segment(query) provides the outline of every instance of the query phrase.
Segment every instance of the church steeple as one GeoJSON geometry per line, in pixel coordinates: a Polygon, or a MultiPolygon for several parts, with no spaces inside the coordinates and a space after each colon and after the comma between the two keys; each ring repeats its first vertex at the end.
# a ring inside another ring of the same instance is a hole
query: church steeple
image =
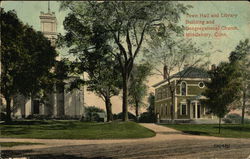
{"type": "Polygon", "coordinates": [[[50,13],[50,1],[48,1],[48,13],[50,13]]]}
{"type": "Polygon", "coordinates": [[[39,19],[40,18],[41,29],[41,33],[42,31],[44,35],[45,36],[51,41],[52,45],[55,45],[55,41],[57,37],[57,20],[54,12],[51,12],[50,7],[50,1],[48,1],[48,13],[41,12],[39,19]]]}

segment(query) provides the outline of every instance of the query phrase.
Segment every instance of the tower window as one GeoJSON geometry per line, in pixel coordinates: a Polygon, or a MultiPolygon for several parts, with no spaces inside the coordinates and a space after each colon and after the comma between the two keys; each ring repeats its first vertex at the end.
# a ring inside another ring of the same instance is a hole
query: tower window
{"type": "Polygon", "coordinates": [[[187,94],[187,86],[186,82],[182,82],[181,85],[181,94],[182,96],[186,96],[187,94]]]}

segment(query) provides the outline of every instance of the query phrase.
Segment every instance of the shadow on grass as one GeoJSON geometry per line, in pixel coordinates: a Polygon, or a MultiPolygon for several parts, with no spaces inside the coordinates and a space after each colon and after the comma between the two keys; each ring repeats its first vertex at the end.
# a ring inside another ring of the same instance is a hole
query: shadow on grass
{"type": "Polygon", "coordinates": [[[21,121],[13,121],[9,123],[2,123],[2,125],[37,125],[44,124],[48,124],[50,123],[46,121],[36,120],[30,121],[25,120],[21,121]]]}
{"type": "Polygon", "coordinates": [[[72,155],[62,154],[26,154],[32,152],[32,150],[17,150],[13,151],[7,150],[9,151],[2,151],[2,156],[3,158],[7,158],[12,159],[12,158],[19,159],[17,158],[24,159],[113,159],[112,157],[108,157],[102,156],[94,157],[90,158],[86,157],[81,157],[72,155]]]}
{"type": "Polygon", "coordinates": [[[31,132],[29,130],[25,129],[20,129],[12,128],[8,128],[8,130],[3,129],[1,130],[2,132],[1,131],[2,135],[21,135],[28,134],[31,132]]]}
{"type": "Polygon", "coordinates": [[[183,131],[183,133],[194,135],[209,135],[209,133],[200,131],[183,131]]]}
{"type": "Polygon", "coordinates": [[[179,131],[181,132],[176,132],[178,131],[174,132],[158,132],[158,134],[168,135],[175,134],[183,134],[183,132],[179,131]]]}

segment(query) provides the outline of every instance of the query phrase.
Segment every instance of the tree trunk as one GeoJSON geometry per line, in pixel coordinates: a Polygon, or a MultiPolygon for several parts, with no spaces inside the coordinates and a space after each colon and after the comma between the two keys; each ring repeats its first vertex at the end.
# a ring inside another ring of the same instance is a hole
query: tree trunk
{"type": "Polygon", "coordinates": [[[5,121],[6,123],[11,122],[12,118],[11,120],[11,99],[9,97],[5,97],[6,103],[6,117],[5,121]]]}
{"type": "Polygon", "coordinates": [[[170,109],[171,113],[170,111],[171,115],[171,119],[173,122],[174,118],[174,102],[175,104],[174,97],[174,93],[171,92],[171,108],[170,109]]]}
{"type": "Polygon", "coordinates": [[[219,135],[221,131],[221,117],[219,117],[219,135]]]}
{"type": "Polygon", "coordinates": [[[134,103],[136,104],[135,112],[136,116],[137,123],[139,120],[139,103],[138,102],[134,103]]]}
{"type": "Polygon", "coordinates": [[[244,90],[243,93],[243,97],[242,110],[242,115],[241,124],[244,124],[245,108],[246,106],[246,90],[244,90]]]}
{"type": "Polygon", "coordinates": [[[105,100],[106,109],[107,115],[107,122],[114,120],[113,119],[112,109],[112,105],[110,99],[110,97],[106,97],[105,100]]]}
{"type": "Polygon", "coordinates": [[[126,72],[122,74],[126,74],[124,75],[123,76],[123,99],[122,104],[123,118],[122,117],[123,121],[128,121],[128,107],[127,109],[128,100],[127,102],[128,96],[128,80],[127,76],[128,77],[126,72]]]}

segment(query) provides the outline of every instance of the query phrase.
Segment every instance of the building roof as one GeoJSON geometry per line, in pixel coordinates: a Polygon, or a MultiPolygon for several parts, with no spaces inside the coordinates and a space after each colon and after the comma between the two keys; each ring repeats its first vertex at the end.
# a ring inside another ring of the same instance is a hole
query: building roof
{"type": "MultiPolygon", "coordinates": [[[[181,79],[186,78],[209,78],[209,75],[207,71],[203,69],[195,67],[188,67],[179,72],[171,76],[170,77],[170,81],[173,78],[183,78],[181,79]]],[[[159,82],[152,86],[155,87],[156,87],[163,83],[167,82],[168,80],[169,79],[165,79],[159,82]]]]}

